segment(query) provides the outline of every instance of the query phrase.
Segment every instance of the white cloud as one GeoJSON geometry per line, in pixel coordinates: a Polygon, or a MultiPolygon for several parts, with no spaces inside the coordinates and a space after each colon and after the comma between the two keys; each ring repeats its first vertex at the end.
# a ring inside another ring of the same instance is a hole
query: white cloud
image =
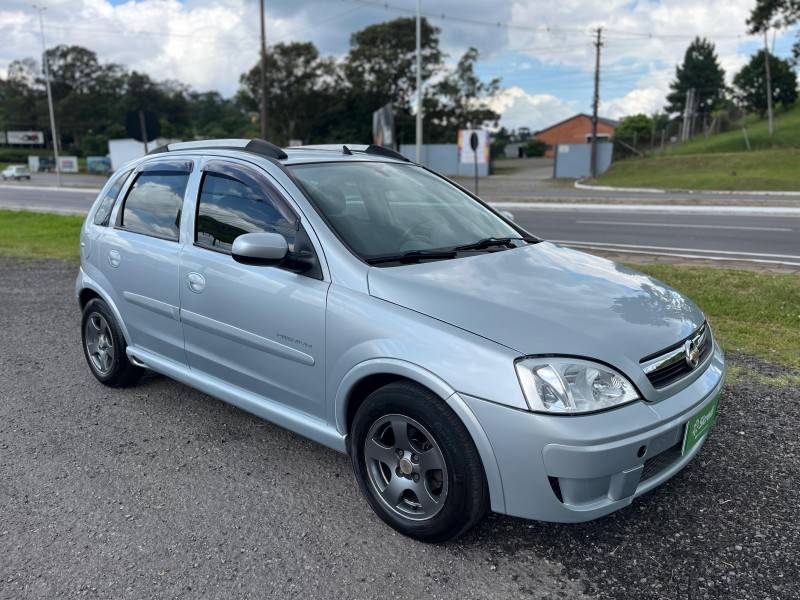
{"type": "Polygon", "coordinates": [[[528,94],[522,88],[515,86],[500,91],[490,103],[491,108],[502,115],[500,124],[508,129],[515,129],[522,126],[529,127],[534,131],[548,126],[572,115],[576,112],[573,106],[552,95],[546,94],[528,94]]]}

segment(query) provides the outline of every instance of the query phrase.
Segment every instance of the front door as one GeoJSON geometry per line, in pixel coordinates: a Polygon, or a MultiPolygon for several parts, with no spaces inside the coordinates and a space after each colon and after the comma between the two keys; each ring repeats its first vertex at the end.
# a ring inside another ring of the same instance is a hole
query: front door
{"type": "Polygon", "coordinates": [[[182,364],[186,363],[183,345],[183,333],[179,318],[180,224],[184,197],[193,162],[186,160],[157,160],[140,166],[115,219],[115,227],[108,229],[100,239],[98,260],[105,260],[111,268],[104,269],[117,295],[116,300],[131,339],[131,344],[182,364]]]}
{"type": "Polygon", "coordinates": [[[285,235],[291,252],[298,244],[308,249],[310,244],[302,222],[264,172],[254,167],[230,160],[212,160],[204,166],[195,210],[194,239],[186,244],[181,260],[181,318],[184,330],[186,356],[191,367],[271,400],[324,419],[324,320],[328,283],[314,273],[300,274],[278,267],[247,265],[236,262],[230,254],[232,243],[241,234],[255,232],[276,232],[285,235]]]}

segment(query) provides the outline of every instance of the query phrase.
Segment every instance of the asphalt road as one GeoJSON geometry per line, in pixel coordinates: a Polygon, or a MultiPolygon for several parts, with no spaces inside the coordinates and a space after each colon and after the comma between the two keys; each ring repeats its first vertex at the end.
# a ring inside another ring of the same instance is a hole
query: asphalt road
{"type": "MultiPolygon", "coordinates": [[[[521,225],[539,236],[579,248],[634,255],[685,257],[691,259],[701,258],[725,263],[733,260],[758,265],[777,265],[800,266],[800,210],[793,216],[768,216],[749,214],[725,214],[725,207],[706,207],[699,210],[694,206],[665,206],[662,212],[652,212],[652,207],[606,206],[601,210],[583,205],[568,207],[550,204],[533,208],[515,205],[509,209],[521,225]]],[[[48,186],[0,185],[0,208],[21,208],[83,214],[92,204],[97,193],[76,190],[56,191],[48,186]]],[[[757,210],[769,211],[762,207],[757,210]]]]}
{"type": "MultiPolygon", "coordinates": [[[[800,455],[800,400],[796,388],[769,386],[752,381],[725,388],[718,422],[698,458],[668,483],[607,518],[581,525],[544,524],[491,515],[478,528],[455,543],[426,546],[395,534],[374,516],[357,490],[347,458],[168,379],[152,375],[128,390],[107,389],[91,378],[80,349],[78,311],[71,292],[76,265],[54,261],[22,262],[0,259],[0,516],[0,598],[274,598],[335,599],[413,598],[492,599],[520,598],[634,600],[703,598],[785,600],[800,597],[800,527],[798,523],[800,455]]],[[[781,370],[740,356],[731,361],[766,374],[781,370]]]]}
{"type": "Polygon", "coordinates": [[[676,207],[675,211],[662,213],[630,210],[605,210],[527,209],[514,207],[511,211],[520,225],[543,238],[579,248],[609,252],[699,258],[725,262],[734,260],[768,265],[777,264],[800,266],[800,217],[774,216],[687,213],[676,207]]]}

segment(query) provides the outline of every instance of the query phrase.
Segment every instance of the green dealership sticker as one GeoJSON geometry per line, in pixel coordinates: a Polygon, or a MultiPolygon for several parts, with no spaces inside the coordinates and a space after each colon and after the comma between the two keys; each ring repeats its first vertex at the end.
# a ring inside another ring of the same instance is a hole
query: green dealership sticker
{"type": "Polygon", "coordinates": [[[688,453],[705,434],[712,428],[716,421],[719,398],[719,393],[710,404],[700,412],[689,420],[686,425],[682,450],[682,455],[688,453]]]}

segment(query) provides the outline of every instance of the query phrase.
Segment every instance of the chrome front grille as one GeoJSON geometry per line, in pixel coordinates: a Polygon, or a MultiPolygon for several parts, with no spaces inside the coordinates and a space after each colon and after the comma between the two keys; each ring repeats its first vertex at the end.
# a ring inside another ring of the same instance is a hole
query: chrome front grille
{"type": "Polygon", "coordinates": [[[702,365],[711,354],[713,345],[711,333],[707,323],[705,323],[685,339],[670,347],[657,353],[643,358],[640,363],[649,380],[655,388],[663,388],[686,376],[702,365]]]}

